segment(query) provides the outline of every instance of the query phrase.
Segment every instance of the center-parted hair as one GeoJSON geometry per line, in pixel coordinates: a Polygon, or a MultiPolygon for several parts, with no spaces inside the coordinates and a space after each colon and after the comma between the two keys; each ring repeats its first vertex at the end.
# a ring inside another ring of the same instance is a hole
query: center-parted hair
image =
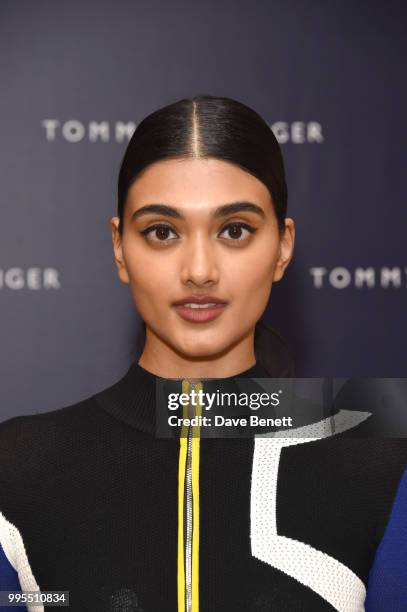
{"type": "MultiPolygon", "coordinates": [[[[132,184],[148,166],[157,162],[175,159],[217,159],[237,166],[260,180],[268,189],[280,232],[284,232],[287,207],[287,189],[283,159],[279,144],[270,127],[256,111],[244,104],[231,98],[206,95],[198,95],[177,101],[151,113],[138,124],[127,146],[120,168],[118,180],[118,203],[119,231],[121,235],[124,230],[124,213],[127,194],[132,184]]],[[[256,357],[271,376],[293,375],[292,358],[283,339],[274,331],[259,321],[256,326],[255,341],[256,357]]],[[[139,352],[143,349],[145,338],[145,327],[139,340],[139,352]]]]}
{"type": "Polygon", "coordinates": [[[155,162],[173,159],[213,158],[234,164],[259,179],[269,189],[280,231],[284,230],[284,220],[287,208],[287,190],[283,160],[280,147],[271,129],[259,114],[249,107],[230,98],[203,95],[181,100],[157,110],[142,120],[131,137],[121,164],[118,183],[118,215],[122,230],[125,202],[129,188],[142,171],[155,162]]]}

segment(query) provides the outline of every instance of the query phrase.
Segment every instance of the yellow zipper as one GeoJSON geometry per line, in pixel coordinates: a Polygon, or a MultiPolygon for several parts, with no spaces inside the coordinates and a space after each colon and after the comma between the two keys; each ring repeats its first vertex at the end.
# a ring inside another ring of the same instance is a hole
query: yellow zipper
{"type": "MultiPolygon", "coordinates": [[[[199,477],[200,443],[200,426],[183,426],[181,430],[180,441],[178,479],[178,553],[177,558],[178,612],[199,612],[199,477]]],[[[182,393],[189,394],[193,387],[197,392],[203,388],[202,382],[192,384],[185,378],[182,382],[182,393]]],[[[192,411],[188,411],[189,405],[183,407],[183,417],[202,416],[202,407],[199,403],[192,407],[192,411]]]]}

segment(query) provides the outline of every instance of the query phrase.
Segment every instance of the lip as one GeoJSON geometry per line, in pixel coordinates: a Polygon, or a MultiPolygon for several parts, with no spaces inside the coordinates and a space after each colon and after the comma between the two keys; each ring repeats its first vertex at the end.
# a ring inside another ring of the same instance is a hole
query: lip
{"type": "Polygon", "coordinates": [[[226,304],[226,301],[216,297],[208,295],[200,295],[202,296],[195,295],[191,295],[174,302],[175,306],[191,303],[205,304],[210,303],[222,304],[226,304]]]}
{"type": "Polygon", "coordinates": [[[173,305],[180,317],[187,321],[197,323],[204,323],[215,319],[220,316],[227,306],[227,303],[221,299],[206,295],[207,296],[191,296],[182,299],[174,303],[173,305]],[[214,304],[214,307],[200,308],[192,308],[185,305],[189,303],[204,304],[214,304]]]}

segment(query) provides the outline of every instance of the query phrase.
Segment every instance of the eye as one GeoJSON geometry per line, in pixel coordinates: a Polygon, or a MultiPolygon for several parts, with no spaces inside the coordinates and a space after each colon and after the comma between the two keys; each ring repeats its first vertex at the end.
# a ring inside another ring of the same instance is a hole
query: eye
{"type": "Polygon", "coordinates": [[[155,224],[141,231],[140,233],[148,237],[149,240],[156,242],[164,242],[169,240],[168,234],[171,232],[178,237],[169,225],[163,224],[155,224]],[[156,231],[155,238],[153,238],[154,231],[155,233],[156,231]]]}
{"type": "Polygon", "coordinates": [[[246,239],[251,234],[257,231],[257,229],[245,223],[241,222],[235,222],[229,224],[223,228],[221,234],[226,231],[230,232],[230,238],[234,241],[242,241],[246,239]],[[248,232],[245,235],[244,232],[248,232]]]}
{"type": "MultiPolygon", "coordinates": [[[[169,242],[173,240],[170,236],[171,232],[175,237],[175,239],[179,238],[178,234],[167,224],[155,224],[144,229],[140,233],[148,238],[152,242],[162,243],[169,242]]],[[[238,242],[246,240],[250,234],[252,234],[258,230],[246,223],[240,222],[233,222],[235,223],[230,223],[223,228],[220,234],[221,235],[225,232],[229,232],[229,238],[226,239],[231,242],[238,242]]]]}

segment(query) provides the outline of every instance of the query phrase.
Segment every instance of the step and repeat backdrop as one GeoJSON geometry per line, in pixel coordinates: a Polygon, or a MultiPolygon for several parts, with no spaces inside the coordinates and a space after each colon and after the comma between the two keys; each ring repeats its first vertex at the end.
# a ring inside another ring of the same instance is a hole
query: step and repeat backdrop
{"type": "Polygon", "coordinates": [[[42,412],[73,403],[115,382],[133,360],[139,319],[127,287],[119,281],[112,253],[110,219],[116,212],[116,182],[120,162],[133,129],[148,113],[183,97],[201,94],[229,96],[250,105],[263,116],[281,144],[285,161],[289,196],[288,215],[296,220],[296,254],[283,280],[275,285],[263,319],[287,339],[296,360],[298,376],[375,377],[405,377],[406,373],[407,250],[406,246],[407,210],[405,189],[406,93],[403,64],[406,48],[406,7],[400,2],[329,2],[212,0],[202,3],[155,0],[86,1],[70,3],[3,1],[0,7],[0,174],[0,233],[1,377],[0,420],[19,414],[42,412]]]}

